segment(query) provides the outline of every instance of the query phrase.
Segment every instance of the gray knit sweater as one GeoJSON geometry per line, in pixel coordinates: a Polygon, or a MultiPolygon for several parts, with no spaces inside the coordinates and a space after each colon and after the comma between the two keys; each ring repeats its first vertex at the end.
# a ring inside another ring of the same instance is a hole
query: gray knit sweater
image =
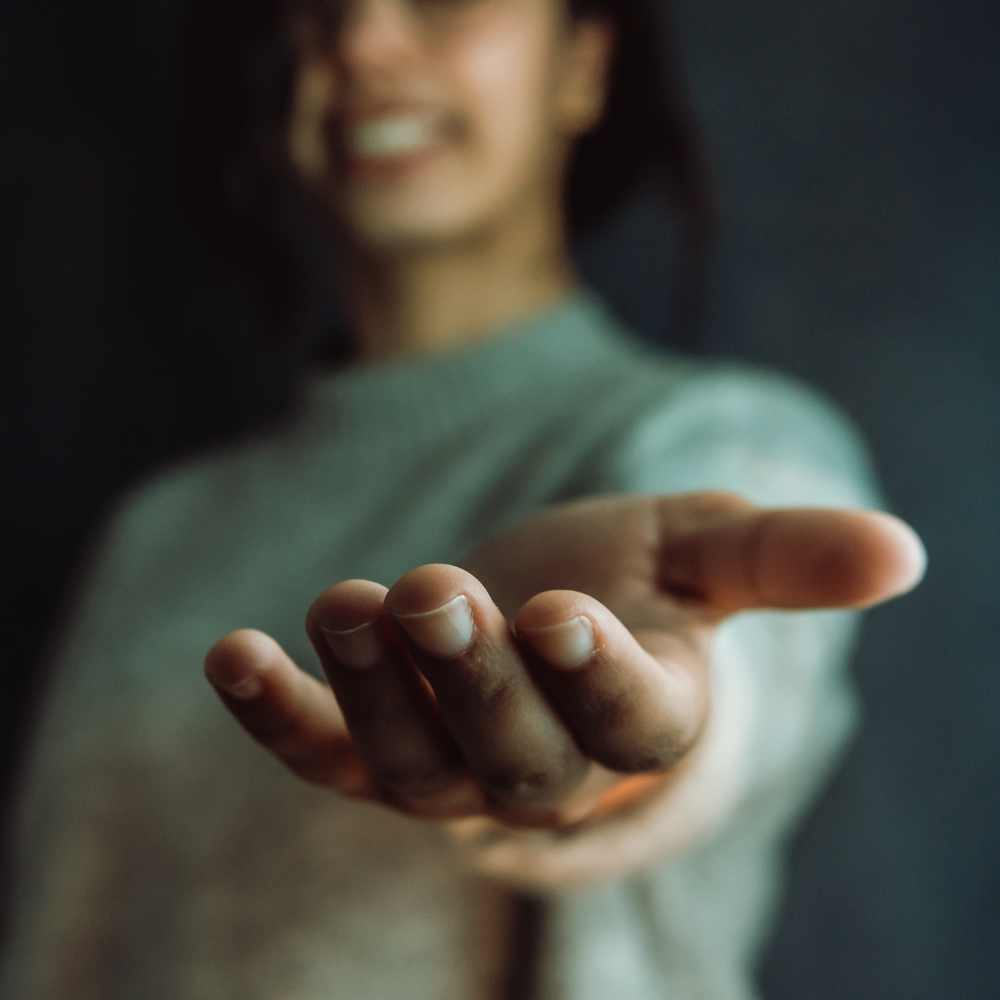
{"type": "MultiPolygon", "coordinates": [[[[202,676],[203,655],[215,640],[236,627],[258,627],[275,636],[302,667],[320,675],[303,629],[305,609],[323,588],[343,578],[367,578],[386,584],[423,562],[454,562],[485,537],[544,505],[598,493],[733,489],[759,504],[885,507],[862,433],[828,397],[792,377],[735,359],[709,362],[642,345],[593,291],[582,287],[552,308],[459,349],[312,376],[295,417],[265,435],[172,467],[128,495],[115,514],[58,643],[53,688],[33,743],[12,824],[17,885],[0,978],[4,998],[98,1000],[460,1000],[491,998],[503,972],[503,912],[510,890],[469,873],[438,826],[344,799],[295,778],[249,739],[225,712],[202,676]]],[[[546,999],[725,1000],[754,997],[753,968],[780,906],[784,844],[839,762],[860,719],[849,671],[859,611],[754,611],[730,618],[719,630],[712,669],[742,682],[755,708],[743,798],[725,826],[681,855],[594,887],[551,894],[538,971],[546,999]]]]}

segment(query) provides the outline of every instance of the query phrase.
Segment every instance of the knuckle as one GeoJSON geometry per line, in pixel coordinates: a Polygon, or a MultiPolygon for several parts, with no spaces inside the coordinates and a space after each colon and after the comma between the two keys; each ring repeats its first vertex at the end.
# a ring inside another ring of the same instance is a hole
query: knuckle
{"type": "Polygon", "coordinates": [[[378,782],[394,793],[416,798],[430,796],[442,791],[458,779],[458,775],[446,768],[436,765],[403,761],[376,768],[378,782]]]}
{"type": "Polygon", "coordinates": [[[641,741],[605,747],[594,756],[602,765],[615,771],[631,774],[669,770],[678,764],[688,751],[688,742],[680,738],[675,731],[661,731],[646,738],[641,741]]]}
{"type": "Polygon", "coordinates": [[[631,729],[634,725],[638,704],[637,692],[620,688],[613,691],[605,691],[590,700],[586,708],[588,728],[590,732],[601,734],[609,733],[616,734],[631,729]]]}
{"type": "Polygon", "coordinates": [[[516,710],[519,699],[518,685],[509,678],[495,675],[491,677],[485,673],[480,677],[479,698],[483,710],[495,721],[500,721],[516,710]]]}
{"type": "Polygon", "coordinates": [[[560,755],[554,756],[542,766],[535,760],[497,766],[486,771],[481,780],[491,799],[502,804],[530,804],[550,800],[554,797],[565,792],[578,782],[587,765],[582,755],[575,751],[567,750],[560,755]]]}
{"type": "Polygon", "coordinates": [[[483,783],[491,797],[506,802],[530,802],[547,797],[557,783],[550,774],[545,771],[516,767],[493,770],[483,777],[483,783]]]}

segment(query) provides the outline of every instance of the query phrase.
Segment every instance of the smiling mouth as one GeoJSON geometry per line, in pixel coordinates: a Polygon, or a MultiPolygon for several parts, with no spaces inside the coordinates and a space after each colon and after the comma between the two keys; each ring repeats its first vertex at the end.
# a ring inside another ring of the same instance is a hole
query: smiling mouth
{"type": "Polygon", "coordinates": [[[400,116],[386,118],[357,125],[350,129],[332,128],[330,136],[339,170],[343,176],[352,180],[390,181],[406,178],[422,170],[448,148],[456,132],[450,120],[400,116]]]}
{"type": "Polygon", "coordinates": [[[444,148],[444,143],[437,141],[412,150],[389,154],[369,155],[347,152],[341,160],[345,176],[354,180],[392,180],[407,177],[417,172],[437,158],[444,148]]]}

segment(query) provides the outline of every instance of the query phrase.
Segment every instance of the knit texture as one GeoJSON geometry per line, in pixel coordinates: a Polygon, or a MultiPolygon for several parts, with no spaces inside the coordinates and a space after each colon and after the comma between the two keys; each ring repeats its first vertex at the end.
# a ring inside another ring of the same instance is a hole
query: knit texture
{"type": "MultiPolygon", "coordinates": [[[[736,359],[707,361],[643,345],[595,292],[583,286],[552,307],[462,348],[311,375],[295,415],[265,435],[174,465],[127,495],[111,518],[54,653],[54,682],[32,745],[11,824],[16,891],[0,981],[3,997],[203,1000],[466,1000],[492,997],[504,974],[504,918],[509,890],[471,874],[441,828],[304,784],[253,743],[226,714],[201,674],[204,654],[215,640],[236,627],[255,627],[274,635],[301,667],[321,676],[302,626],[306,610],[319,591],[341,579],[366,578],[391,586],[402,573],[427,562],[457,563],[476,543],[546,505],[593,494],[729,489],[761,505],[886,508],[863,434],[829,398],[793,377],[736,359]]],[[[713,673],[752,706],[740,804],[722,827],[683,854],[585,889],[551,893],[537,956],[541,996],[553,1000],[739,999],[754,997],[753,966],[780,906],[785,842],[842,757],[861,718],[849,674],[860,611],[743,612],[722,624],[714,647],[713,673]]]]}

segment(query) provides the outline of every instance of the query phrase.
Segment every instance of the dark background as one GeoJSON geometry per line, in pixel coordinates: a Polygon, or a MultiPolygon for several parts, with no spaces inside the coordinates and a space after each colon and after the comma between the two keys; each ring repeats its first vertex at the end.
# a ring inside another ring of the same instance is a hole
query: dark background
{"type": "MultiPolygon", "coordinates": [[[[989,950],[1000,942],[1000,879],[990,853],[1000,842],[1000,789],[997,560],[1000,264],[998,8],[995,4],[852,0],[823,6],[780,0],[768,5],[684,0],[677,5],[685,62],[719,184],[724,224],[704,352],[735,353],[798,374],[832,394],[866,431],[895,512],[915,526],[930,551],[929,575],[913,594],[869,613],[854,666],[866,721],[844,767],[793,839],[787,903],[759,975],[768,999],[995,997],[989,950]]],[[[286,351],[245,351],[250,320],[245,298],[178,221],[173,177],[179,0],[57,7],[7,2],[0,72],[8,130],[0,163],[2,202],[16,256],[2,318],[8,353],[6,532],[13,558],[4,577],[5,685],[2,725],[7,782],[44,691],[44,650],[93,533],[121,488],[164,462],[254,425],[279,410],[295,366],[286,351]]],[[[584,258],[585,269],[641,335],[665,341],[662,278],[671,260],[660,217],[640,197],[584,258]]]]}

